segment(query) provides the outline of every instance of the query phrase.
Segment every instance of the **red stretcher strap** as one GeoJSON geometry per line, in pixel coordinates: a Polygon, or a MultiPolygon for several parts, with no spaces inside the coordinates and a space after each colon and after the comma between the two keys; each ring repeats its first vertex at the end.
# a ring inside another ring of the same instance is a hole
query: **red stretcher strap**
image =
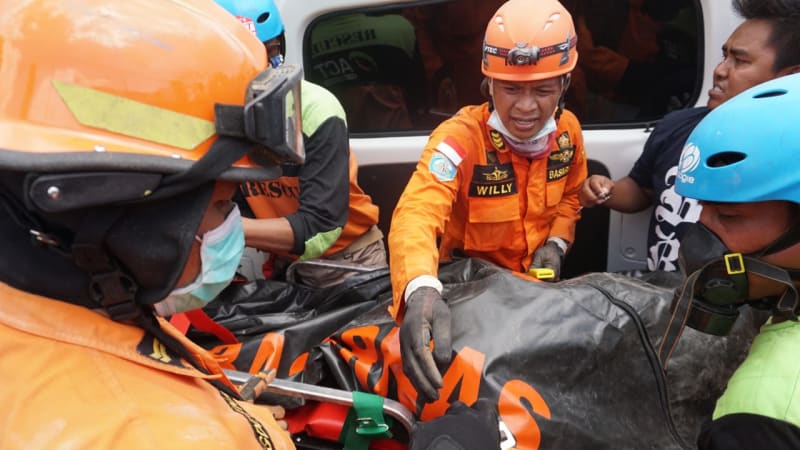
{"type": "Polygon", "coordinates": [[[184,334],[188,331],[189,325],[194,326],[197,330],[214,335],[225,344],[235,344],[239,342],[235,335],[229,330],[209,317],[201,308],[176,314],[171,317],[170,323],[184,334]]]}

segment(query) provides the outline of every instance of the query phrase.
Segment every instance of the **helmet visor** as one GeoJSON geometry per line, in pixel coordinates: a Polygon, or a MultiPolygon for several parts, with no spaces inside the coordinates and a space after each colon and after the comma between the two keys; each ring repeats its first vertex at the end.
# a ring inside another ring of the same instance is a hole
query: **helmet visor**
{"type": "Polygon", "coordinates": [[[250,155],[251,160],[262,165],[268,165],[283,161],[289,161],[300,164],[304,162],[305,156],[302,134],[300,85],[302,78],[302,68],[294,65],[283,65],[277,68],[271,68],[261,72],[247,87],[245,106],[222,104],[215,104],[215,126],[218,135],[245,139],[257,145],[255,149],[250,155]]]}

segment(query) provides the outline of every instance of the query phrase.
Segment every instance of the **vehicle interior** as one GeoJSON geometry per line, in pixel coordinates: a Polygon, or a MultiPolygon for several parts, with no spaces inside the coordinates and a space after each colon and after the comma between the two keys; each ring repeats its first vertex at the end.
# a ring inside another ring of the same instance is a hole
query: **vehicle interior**
{"type": "MultiPolygon", "coordinates": [[[[302,52],[306,78],[331,90],[345,107],[352,139],[427,135],[438,123],[454,114],[463,105],[482,103],[488,98],[482,90],[479,57],[486,19],[503,1],[460,0],[432,3],[341,10],[318,17],[307,28],[302,52]],[[379,37],[379,46],[365,44],[379,37]]],[[[577,115],[585,132],[593,130],[648,130],[669,111],[694,105],[698,97],[702,81],[702,11],[698,1],[614,0],[564,0],[575,21],[580,57],[566,97],[566,108],[577,115]],[[652,80],[659,80],[658,88],[652,87],[652,80]]],[[[609,235],[612,214],[603,207],[584,209],[576,231],[576,240],[565,262],[564,278],[593,271],[608,271],[609,235]]],[[[402,161],[390,160],[360,165],[358,182],[381,208],[379,228],[388,233],[392,211],[415,165],[416,157],[402,161]]],[[[589,174],[613,175],[606,159],[593,157],[592,147],[588,144],[589,174]]]]}

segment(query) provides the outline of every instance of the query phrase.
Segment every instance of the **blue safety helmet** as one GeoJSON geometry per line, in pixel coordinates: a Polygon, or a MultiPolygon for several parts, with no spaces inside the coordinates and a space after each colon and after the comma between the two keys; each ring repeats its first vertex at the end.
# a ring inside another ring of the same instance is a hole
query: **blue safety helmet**
{"type": "Polygon", "coordinates": [[[685,197],[708,201],[738,203],[778,200],[800,203],[800,123],[797,118],[800,105],[800,73],[777,78],[748,89],[725,102],[709,113],[694,129],[687,140],[681,155],[675,184],[677,193],[685,197]]]}
{"type": "Polygon", "coordinates": [[[270,40],[276,38],[280,39],[281,57],[270,58],[270,63],[274,68],[282,63],[285,52],[285,45],[284,26],[277,6],[273,0],[216,0],[218,4],[224,8],[230,13],[235,16],[258,37],[258,39],[265,43],[270,40]]]}
{"type": "Polygon", "coordinates": [[[277,7],[273,0],[216,0],[218,4],[225,8],[233,15],[252,22],[253,31],[260,40],[264,42],[279,36],[284,30],[284,25],[277,7]]]}

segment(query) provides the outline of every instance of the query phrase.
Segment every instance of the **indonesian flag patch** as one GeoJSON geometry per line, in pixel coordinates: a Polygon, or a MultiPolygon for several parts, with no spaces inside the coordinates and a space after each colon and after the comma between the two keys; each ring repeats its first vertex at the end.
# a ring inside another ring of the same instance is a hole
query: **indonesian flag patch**
{"type": "Polygon", "coordinates": [[[466,154],[465,150],[461,146],[454,138],[448,136],[436,146],[436,149],[443,154],[456,166],[460,164],[466,154]]]}

